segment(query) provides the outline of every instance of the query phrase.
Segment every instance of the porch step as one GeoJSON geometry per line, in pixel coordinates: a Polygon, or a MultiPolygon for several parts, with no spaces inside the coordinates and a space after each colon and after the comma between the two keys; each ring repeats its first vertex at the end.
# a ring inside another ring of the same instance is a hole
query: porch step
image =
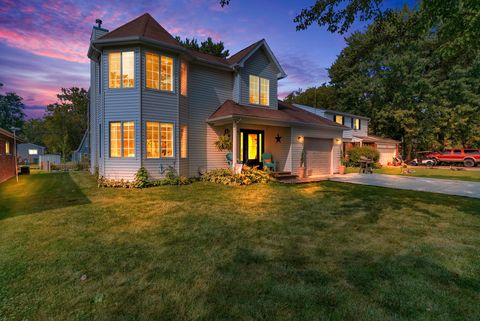
{"type": "Polygon", "coordinates": [[[298,177],[297,175],[294,175],[290,172],[279,172],[275,173],[275,178],[278,180],[289,180],[294,179],[298,177]]]}

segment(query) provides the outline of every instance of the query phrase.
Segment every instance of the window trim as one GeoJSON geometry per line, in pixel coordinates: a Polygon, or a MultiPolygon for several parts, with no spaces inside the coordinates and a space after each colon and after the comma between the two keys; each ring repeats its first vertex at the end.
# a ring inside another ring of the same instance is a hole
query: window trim
{"type": "Polygon", "coordinates": [[[122,121],[113,120],[108,122],[108,153],[109,159],[135,159],[137,158],[136,147],[136,143],[137,139],[135,138],[136,134],[136,123],[134,120],[130,120],[122,121]],[[134,155],[132,156],[125,156],[124,149],[124,123],[133,123],[133,127],[134,155]],[[113,123],[120,123],[120,156],[112,156],[111,142],[111,124],[113,123]]]}
{"type": "Polygon", "coordinates": [[[171,94],[176,94],[176,88],[175,84],[176,80],[176,75],[175,70],[176,60],[174,56],[157,52],[150,50],[146,50],[142,56],[144,57],[144,61],[143,65],[144,69],[144,77],[143,86],[145,90],[150,90],[155,92],[159,92],[171,94]],[[157,90],[157,88],[153,88],[147,87],[147,62],[146,55],[147,53],[154,54],[159,56],[159,86],[157,90]],[[162,90],[161,87],[161,80],[162,74],[161,70],[162,56],[164,56],[172,59],[172,90],[162,90]]]}
{"type": "Polygon", "coordinates": [[[144,123],[144,127],[145,129],[144,134],[145,140],[144,145],[145,149],[145,153],[144,155],[145,159],[154,160],[167,159],[175,159],[176,155],[176,145],[175,147],[176,139],[176,124],[175,122],[163,121],[149,120],[145,120],[144,123]],[[147,157],[147,123],[157,123],[159,126],[159,148],[158,146],[159,157],[147,157]],[[164,124],[171,124],[172,126],[172,156],[162,156],[161,152],[162,150],[161,143],[162,145],[162,140],[161,125],[164,124]]]}
{"type": "Polygon", "coordinates": [[[254,106],[269,107],[271,102],[270,91],[270,80],[269,78],[261,77],[260,75],[250,74],[249,73],[248,92],[248,102],[249,104],[254,106]],[[250,78],[255,76],[258,80],[258,84],[257,88],[258,92],[258,100],[256,103],[250,101],[250,78]],[[268,104],[261,104],[261,94],[262,92],[261,87],[262,79],[268,81],[267,100],[268,104]]]}
{"type": "Polygon", "coordinates": [[[106,56],[107,56],[107,86],[108,90],[133,90],[136,88],[137,80],[136,73],[135,60],[136,56],[135,49],[124,49],[120,50],[113,50],[108,52],[106,56]],[[123,87],[123,83],[122,79],[123,71],[122,56],[123,52],[133,52],[133,65],[134,85],[131,87],[123,87]],[[110,68],[109,55],[112,53],[120,53],[120,87],[110,87],[110,68]]]}

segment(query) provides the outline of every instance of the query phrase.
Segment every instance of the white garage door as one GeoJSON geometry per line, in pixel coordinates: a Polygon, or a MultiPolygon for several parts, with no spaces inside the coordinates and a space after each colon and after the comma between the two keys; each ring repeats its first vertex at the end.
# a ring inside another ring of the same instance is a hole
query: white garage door
{"type": "Polygon", "coordinates": [[[306,138],[305,139],[306,164],[307,176],[326,175],[330,174],[332,151],[332,139],[306,138]]]}
{"type": "Polygon", "coordinates": [[[393,157],[395,156],[396,152],[396,148],[377,148],[378,151],[380,155],[379,159],[379,163],[384,166],[385,166],[389,163],[393,163],[393,157]]]}

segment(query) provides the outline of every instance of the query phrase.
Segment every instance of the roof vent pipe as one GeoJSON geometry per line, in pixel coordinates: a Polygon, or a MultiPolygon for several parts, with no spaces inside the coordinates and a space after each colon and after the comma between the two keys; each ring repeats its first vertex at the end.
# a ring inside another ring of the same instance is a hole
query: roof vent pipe
{"type": "Polygon", "coordinates": [[[96,19],[95,23],[96,22],[97,23],[97,27],[100,28],[101,28],[102,22],[102,20],[100,19],[96,19]]]}

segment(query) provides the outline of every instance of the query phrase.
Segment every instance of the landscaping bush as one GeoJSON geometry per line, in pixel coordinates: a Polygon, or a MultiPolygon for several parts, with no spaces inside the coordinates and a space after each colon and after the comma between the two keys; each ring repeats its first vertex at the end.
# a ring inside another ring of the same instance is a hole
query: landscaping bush
{"type": "Polygon", "coordinates": [[[245,167],[240,174],[236,174],[230,169],[217,169],[209,171],[202,175],[201,180],[204,181],[222,184],[227,185],[250,185],[256,183],[266,183],[270,182],[274,180],[272,174],[269,170],[260,170],[256,167],[251,168],[249,167],[245,167]]]}
{"type": "Polygon", "coordinates": [[[380,156],[378,150],[372,147],[367,146],[363,146],[361,147],[354,147],[350,148],[347,152],[348,156],[348,165],[346,166],[358,166],[359,164],[360,158],[363,156],[375,162],[378,162],[380,156]]]}
{"type": "Polygon", "coordinates": [[[143,166],[137,172],[133,181],[123,180],[119,180],[107,179],[103,177],[98,179],[98,187],[125,188],[144,188],[156,186],[171,185],[187,185],[192,183],[192,180],[186,177],[182,176],[178,176],[173,168],[167,169],[164,179],[156,180],[151,180],[147,171],[143,166]]]}

